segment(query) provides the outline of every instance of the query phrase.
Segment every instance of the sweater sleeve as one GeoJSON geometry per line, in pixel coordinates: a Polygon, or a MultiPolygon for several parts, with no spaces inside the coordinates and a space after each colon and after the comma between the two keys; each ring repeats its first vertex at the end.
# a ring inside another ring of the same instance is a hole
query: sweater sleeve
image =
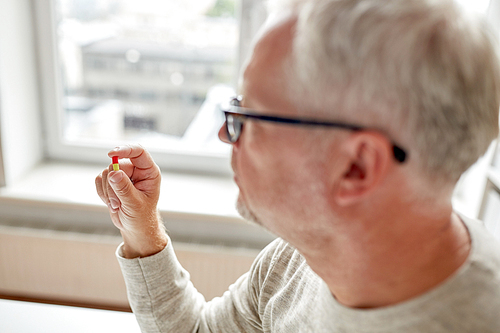
{"type": "Polygon", "coordinates": [[[207,302],[191,283],[189,273],[179,264],[169,238],[168,245],[160,252],[150,257],[130,259],[126,259],[121,256],[121,245],[117,250],[117,256],[125,281],[130,304],[143,333],[150,332],[197,332],[201,333],[210,332],[262,332],[258,300],[262,269],[262,253],[258,256],[249,272],[240,277],[223,295],[207,302]]]}

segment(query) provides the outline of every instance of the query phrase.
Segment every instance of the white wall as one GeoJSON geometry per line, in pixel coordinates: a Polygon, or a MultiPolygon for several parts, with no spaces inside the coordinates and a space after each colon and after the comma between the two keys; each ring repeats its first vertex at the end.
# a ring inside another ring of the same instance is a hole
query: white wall
{"type": "Polygon", "coordinates": [[[20,177],[37,163],[42,157],[42,143],[40,114],[39,110],[40,106],[38,92],[35,46],[33,28],[32,2],[28,0],[0,0],[0,124],[0,129],[5,176],[7,184],[11,183],[20,177]]]}

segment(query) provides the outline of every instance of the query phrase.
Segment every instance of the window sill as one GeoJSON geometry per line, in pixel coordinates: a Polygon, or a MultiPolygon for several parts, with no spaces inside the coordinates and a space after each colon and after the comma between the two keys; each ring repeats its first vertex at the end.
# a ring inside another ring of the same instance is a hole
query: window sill
{"type": "MultiPolygon", "coordinates": [[[[94,179],[102,170],[103,166],[50,162],[39,165],[16,183],[0,189],[0,223],[6,225],[112,235],[118,234],[118,230],[111,223],[107,208],[98,197],[95,190],[94,179]]],[[[238,189],[229,177],[219,177],[189,174],[163,173],[159,208],[171,237],[177,241],[255,248],[261,248],[271,241],[274,237],[263,230],[246,222],[240,218],[234,207],[238,189]]]]}

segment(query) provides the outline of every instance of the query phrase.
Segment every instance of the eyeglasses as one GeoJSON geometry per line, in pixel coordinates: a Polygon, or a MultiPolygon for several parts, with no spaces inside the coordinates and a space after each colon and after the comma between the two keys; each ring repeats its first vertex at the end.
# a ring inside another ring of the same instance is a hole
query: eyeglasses
{"type": "MultiPolygon", "coordinates": [[[[242,107],[241,106],[242,96],[233,97],[227,107],[220,107],[225,116],[225,125],[227,134],[229,141],[233,143],[237,142],[241,134],[244,122],[249,119],[292,125],[305,126],[309,126],[328,127],[356,131],[366,130],[367,128],[360,126],[338,122],[326,122],[314,119],[297,117],[291,118],[268,115],[258,114],[253,110],[242,107]]],[[[393,142],[392,141],[393,146],[392,146],[394,158],[399,162],[402,163],[407,159],[407,154],[405,150],[393,142]]]]}

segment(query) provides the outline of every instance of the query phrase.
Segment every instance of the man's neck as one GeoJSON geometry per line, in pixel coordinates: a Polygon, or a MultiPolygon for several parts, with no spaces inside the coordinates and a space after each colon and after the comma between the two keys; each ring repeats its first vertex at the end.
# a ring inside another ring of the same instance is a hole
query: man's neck
{"type": "Polygon", "coordinates": [[[422,294],[436,286],[454,273],[466,260],[470,251],[470,239],[466,227],[456,214],[451,213],[448,217],[434,220],[405,219],[404,222],[396,221],[365,221],[372,224],[367,228],[357,228],[358,231],[337,233],[342,237],[334,236],[322,246],[322,251],[299,249],[306,259],[310,267],[326,282],[335,298],[344,305],[356,308],[373,308],[391,305],[404,301],[422,294]]]}

